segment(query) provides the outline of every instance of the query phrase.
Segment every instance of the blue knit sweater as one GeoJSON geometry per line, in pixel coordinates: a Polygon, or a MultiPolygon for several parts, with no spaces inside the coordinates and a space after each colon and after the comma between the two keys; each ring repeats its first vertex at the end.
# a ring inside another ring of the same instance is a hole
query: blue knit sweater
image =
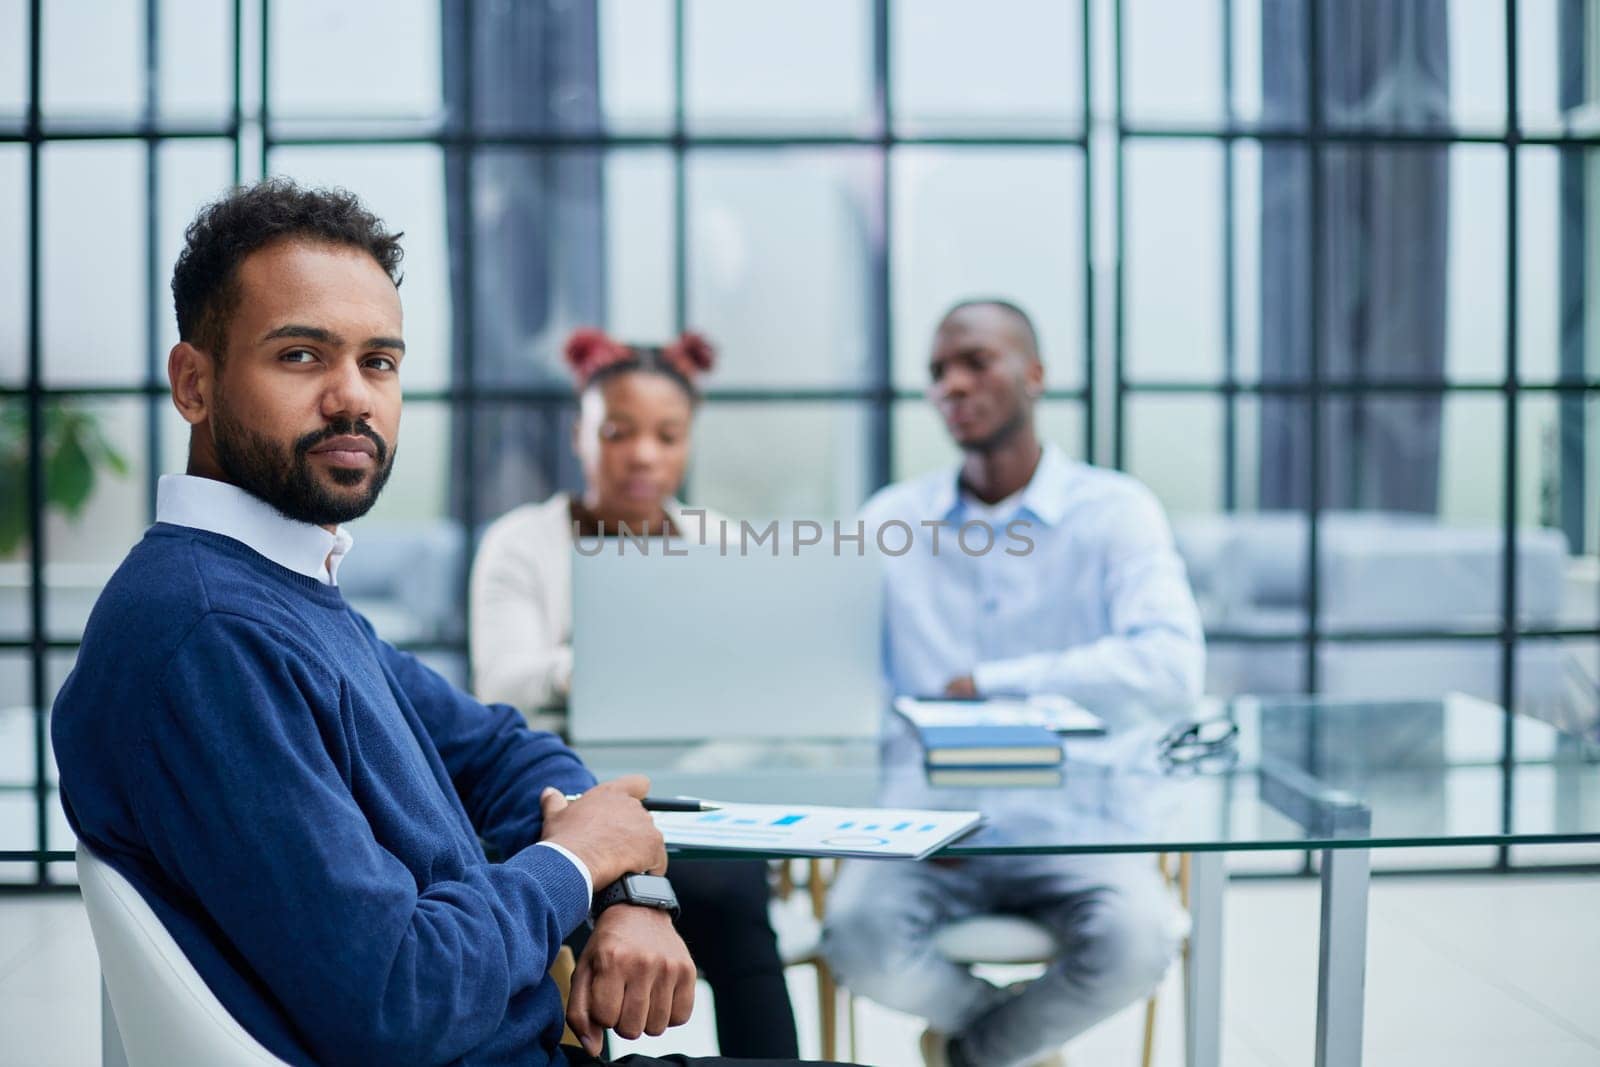
{"type": "Polygon", "coordinates": [[[562,941],[584,917],[587,891],[579,871],[556,850],[534,846],[541,828],[539,793],[547,785],[578,792],[594,782],[576,756],[551,735],[529,731],[512,708],[475,703],[413,658],[382,642],[336,589],[276,565],[237,541],[212,533],[158,523],[132,551],[97,602],[74,670],[56,700],[52,729],[66,814],[81,839],[135,883],[219,999],[253,1036],[290,1063],[561,1064],[559,993],[545,974],[562,941]],[[479,839],[508,859],[487,863],[479,839]]]}

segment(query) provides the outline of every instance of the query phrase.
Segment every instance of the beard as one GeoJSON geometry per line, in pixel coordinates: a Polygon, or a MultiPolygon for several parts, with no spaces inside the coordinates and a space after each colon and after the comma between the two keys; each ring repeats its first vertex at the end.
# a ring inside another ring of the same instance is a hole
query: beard
{"type": "Polygon", "coordinates": [[[394,455],[385,441],[363,420],[335,419],[323,429],[303,435],[287,447],[233,421],[219,395],[213,411],[212,432],[218,464],[229,481],[272,506],[289,519],[319,526],[332,526],[358,519],[372,508],[390,476],[394,455]],[[365,490],[343,494],[322,483],[309,458],[309,450],[334,437],[360,435],[374,443],[376,464],[371,471],[335,467],[327,471],[327,478],[337,485],[353,489],[368,481],[365,490]]]}
{"type": "Polygon", "coordinates": [[[991,453],[1012,442],[1029,424],[1031,413],[1026,403],[1019,403],[1017,407],[994,429],[978,438],[960,443],[960,447],[966,452],[991,453]]]}

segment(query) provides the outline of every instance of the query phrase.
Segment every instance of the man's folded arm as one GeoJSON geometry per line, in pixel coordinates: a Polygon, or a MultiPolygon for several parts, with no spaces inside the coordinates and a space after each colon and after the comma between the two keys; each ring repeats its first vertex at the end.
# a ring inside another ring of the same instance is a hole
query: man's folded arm
{"type": "Polygon", "coordinates": [[[580,793],[595,784],[595,778],[572,751],[554,734],[529,729],[519,713],[507,704],[484,705],[465,694],[413,656],[374,638],[382,655],[427,730],[480,837],[507,856],[537,841],[543,828],[539,794],[551,785],[567,793],[580,793]]]}
{"type": "Polygon", "coordinates": [[[501,864],[468,866],[460,879],[425,885],[379,840],[341,772],[350,760],[337,679],[257,624],[228,615],[211,615],[192,631],[169,664],[143,725],[136,804],[140,825],[158,863],[198,904],[249,968],[280,1001],[318,1062],[447,1063],[490,1038],[514,995],[541,982],[561,942],[586,914],[586,890],[578,871],[554,849],[528,847],[501,864]]]}

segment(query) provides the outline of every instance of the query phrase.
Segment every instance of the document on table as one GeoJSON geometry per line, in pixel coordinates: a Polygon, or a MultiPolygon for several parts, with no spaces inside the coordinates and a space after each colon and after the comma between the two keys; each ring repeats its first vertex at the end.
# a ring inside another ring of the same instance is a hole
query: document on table
{"type": "Polygon", "coordinates": [[[657,812],[652,815],[668,846],[773,853],[802,856],[876,857],[921,859],[980,824],[983,815],[975,811],[857,808],[781,805],[732,804],[710,812],[657,812]]]}

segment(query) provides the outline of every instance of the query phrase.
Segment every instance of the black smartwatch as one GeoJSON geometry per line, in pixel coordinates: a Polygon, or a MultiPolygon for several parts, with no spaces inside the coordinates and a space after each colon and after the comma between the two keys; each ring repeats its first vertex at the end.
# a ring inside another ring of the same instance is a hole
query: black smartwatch
{"type": "Polygon", "coordinates": [[[589,917],[591,922],[609,907],[620,904],[627,904],[665,911],[675,920],[680,912],[679,903],[670,881],[666,877],[647,874],[628,874],[596,893],[593,900],[589,917]]]}

